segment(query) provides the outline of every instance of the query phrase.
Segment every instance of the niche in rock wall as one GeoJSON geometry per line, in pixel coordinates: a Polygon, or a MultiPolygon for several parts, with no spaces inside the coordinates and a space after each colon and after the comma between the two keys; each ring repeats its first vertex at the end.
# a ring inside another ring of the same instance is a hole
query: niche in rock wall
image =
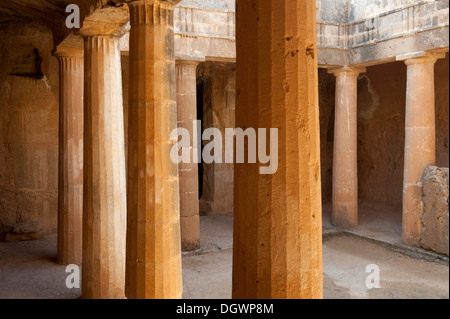
{"type": "Polygon", "coordinates": [[[39,54],[39,50],[30,44],[18,47],[14,52],[11,58],[11,70],[10,75],[25,77],[29,77],[35,79],[43,79],[43,74],[41,70],[41,66],[42,60],[39,54]]]}

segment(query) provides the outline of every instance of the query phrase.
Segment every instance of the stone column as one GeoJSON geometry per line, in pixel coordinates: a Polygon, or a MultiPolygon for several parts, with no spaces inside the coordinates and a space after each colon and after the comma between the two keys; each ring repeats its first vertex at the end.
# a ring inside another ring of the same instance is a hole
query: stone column
{"type": "Polygon", "coordinates": [[[57,257],[58,263],[66,265],[71,264],[81,265],[82,259],[82,238],[83,194],[83,102],[84,68],[83,48],[74,48],[70,50],[60,50],[56,53],[59,63],[59,87],[60,91],[59,126],[59,137],[58,212],[58,234],[57,257]]]}
{"type": "Polygon", "coordinates": [[[420,237],[422,230],[422,226],[421,221],[423,213],[422,188],[422,179],[425,169],[430,165],[435,165],[436,153],[435,108],[434,66],[437,59],[445,57],[443,54],[438,54],[422,52],[398,57],[397,60],[403,60],[407,66],[406,118],[405,130],[405,155],[403,191],[403,242],[408,245],[415,246],[419,246],[420,237]]]}
{"type": "Polygon", "coordinates": [[[177,128],[176,84],[175,73],[174,34],[174,15],[175,1],[142,0],[129,2],[131,25],[130,35],[129,126],[128,195],[127,267],[126,292],[128,298],[150,299],[181,298],[182,294],[180,219],[179,182],[178,165],[171,160],[170,151],[177,141],[170,139],[171,132],[177,128]]]}
{"type": "Polygon", "coordinates": [[[190,156],[190,163],[184,163],[182,162],[178,165],[180,178],[179,182],[180,192],[180,212],[181,234],[181,246],[183,251],[192,251],[200,248],[200,230],[199,207],[199,193],[198,170],[198,165],[194,160],[194,152],[199,151],[193,148],[194,129],[193,122],[197,120],[196,69],[201,60],[193,58],[189,60],[185,58],[184,60],[177,60],[176,66],[177,104],[178,124],[178,128],[183,128],[189,131],[191,139],[189,150],[190,156]]]}
{"type": "Polygon", "coordinates": [[[82,297],[99,299],[108,298],[124,298],[125,276],[126,203],[126,191],[125,168],[123,110],[120,53],[118,45],[118,38],[111,36],[90,36],[85,38],[85,81],[84,122],[85,126],[84,143],[84,186],[83,229],[82,297]]]}
{"type": "Polygon", "coordinates": [[[260,164],[235,164],[235,202],[233,269],[233,298],[321,298],[323,289],[322,266],[322,237],[319,108],[318,103],[318,78],[316,28],[316,0],[275,0],[259,1],[237,0],[237,20],[236,127],[245,128],[278,128],[278,164],[278,170],[272,175],[260,175],[260,164]]]}
{"type": "Polygon", "coordinates": [[[332,224],[338,227],[345,228],[357,227],[358,223],[358,184],[357,161],[357,83],[358,75],[366,70],[360,68],[342,67],[344,68],[333,69],[328,72],[335,74],[336,80],[335,109],[334,153],[333,154],[333,181],[332,204],[332,224]]]}

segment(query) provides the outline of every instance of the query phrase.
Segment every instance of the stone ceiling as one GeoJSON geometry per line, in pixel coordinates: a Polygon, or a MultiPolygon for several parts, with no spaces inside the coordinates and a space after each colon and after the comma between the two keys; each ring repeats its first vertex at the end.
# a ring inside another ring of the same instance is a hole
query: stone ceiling
{"type": "Polygon", "coordinates": [[[40,22],[50,27],[54,27],[55,26],[65,19],[65,7],[69,4],[74,2],[74,0],[0,0],[0,23],[8,22],[14,20],[19,20],[26,19],[40,22]]]}
{"type": "Polygon", "coordinates": [[[65,27],[65,22],[67,14],[64,9],[70,4],[76,4],[80,7],[81,19],[83,23],[87,22],[92,24],[98,21],[103,22],[110,20],[113,22],[119,19],[121,23],[127,13],[123,7],[123,0],[0,0],[0,26],[5,23],[27,21],[34,21],[49,27],[53,33],[55,45],[64,39],[72,31],[65,27]],[[106,10],[109,8],[115,9],[117,6],[119,10],[106,10]],[[85,17],[91,17],[87,21],[85,17]]]}

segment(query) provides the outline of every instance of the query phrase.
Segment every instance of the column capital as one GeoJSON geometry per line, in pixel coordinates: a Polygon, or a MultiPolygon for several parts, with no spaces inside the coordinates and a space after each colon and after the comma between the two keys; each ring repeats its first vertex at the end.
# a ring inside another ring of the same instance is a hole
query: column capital
{"type": "Polygon", "coordinates": [[[176,6],[181,0],[135,0],[133,1],[128,1],[127,3],[129,8],[130,16],[130,25],[142,25],[165,24],[173,26],[174,23],[173,18],[173,12],[176,6]]]}
{"type": "Polygon", "coordinates": [[[86,38],[86,37],[105,36],[121,38],[122,37],[129,32],[131,27],[128,18],[129,15],[127,10],[123,11],[111,11],[110,13],[111,17],[116,15],[123,19],[120,20],[119,18],[106,22],[101,19],[108,19],[104,17],[98,17],[97,19],[91,18],[85,20],[82,27],[78,32],[79,36],[86,38]],[[124,19],[124,14],[126,15],[124,19]]]}
{"type": "Polygon", "coordinates": [[[84,56],[84,48],[66,48],[62,49],[58,49],[52,54],[58,58],[83,58],[84,56]]]}
{"type": "Polygon", "coordinates": [[[78,58],[83,58],[84,54],[84,42],[83,37],[71,34],[63,40],[52,52],[53,55],[59,58],[61,57],[78,58]]]}
{"type": "Polygon", "coordinates": [[[350,75],[357,76],[361,73],[365,73],[367,68],[363,67],[362,67],[342,66],[340,67],[332,68],[328,70],[329,75],[330,74],[334,74],[336,77],[340,75],[350,75]]]}
{"type": "Polygon", "coordinates": [[[418,51],[420,52],[415,52],[397,56],[395,61],[404,61],[406,65],[420,64],[425,63],[430,63],[435,64],[438,59],[442,59],[445,58],[445,52],[441,51],[418,51]]]}

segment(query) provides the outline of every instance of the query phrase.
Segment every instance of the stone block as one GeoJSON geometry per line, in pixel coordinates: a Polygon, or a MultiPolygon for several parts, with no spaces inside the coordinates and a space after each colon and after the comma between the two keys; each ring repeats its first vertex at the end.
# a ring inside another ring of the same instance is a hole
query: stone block
{"type": "Polygon", "coordinates": [[[447,9],[448,11],[449,5],[449,1],[447,0],[440,0],[436,1],[436,9],[439,10],[443,10],[447,9]]]}
{"type": "Polygon", "coordinates": [[[420,243],[423,248],[437,252],[442,254],[449,255],[449,169],[430,166],[425,171],[423,181],[423,190],[424,212],[422,220],[423,227],[421,237],[420,243]]]}

